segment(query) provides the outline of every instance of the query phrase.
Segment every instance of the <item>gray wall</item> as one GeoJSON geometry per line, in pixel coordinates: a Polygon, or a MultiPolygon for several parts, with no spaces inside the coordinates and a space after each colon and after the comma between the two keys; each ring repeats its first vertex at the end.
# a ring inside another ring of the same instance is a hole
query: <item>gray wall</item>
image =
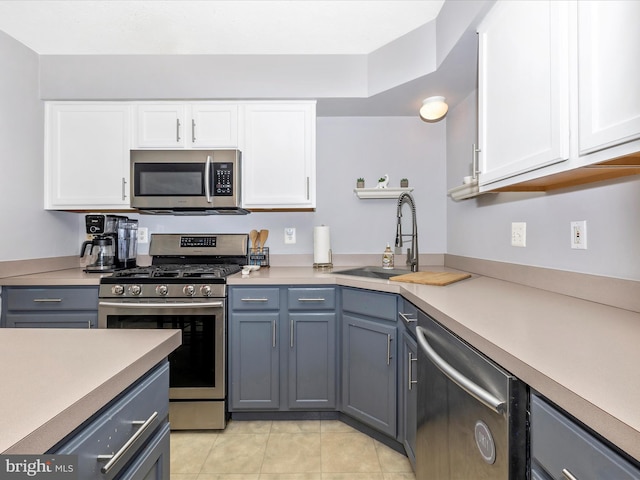
{"type": "MultiPolygon", "coordinates": [[[[545,193],[510,193],[490,194],[459,202],[447,200],[447,253],[478,258],[622,278],[640,280],[640,178],[636,176],[623,179],[603,182],[545,193]],[[588,250],[575,250],[570,248],[570,221],[587,220],[588,250]],[[510,243],[511,222],[527,222],[527,244],[526,248],[512,247],[510,243]]],[[[471,175],[471,144],[476,142],[477,95],[473,93],[447,114],[447,183],[449,188],[459,185],[464,175],[471,175]]]]}
{"type": "MultiPolygon", "coordinates": [[[[428,124],[415,117],[318,117],[317,122],[317,208],[315,212],[288,213],[266,212],[234,217],[180,217],[143,215],[131,216],[139,219],[141,226],[148,227],[150,232],[247,232],[252,229],[270,229],[269,244],[271,254],[308,254],[313,252],[313,227],[317,225],[329,225],[331,229],[331,243],[334,254],[361,253],[382,253],[388,241],[393,246],[396,224],[396,201],[392,199],[358,199],[353,192],[357,177],[365,177],[367,187],[374,187],[378,178],[386,174],[390,176],[390,185],[397,187],[401,177],[407,177],[414,188],[417,211],[421,253],[443,253],[446,247],[445,146],[445,122],[428,124]],[[297,243],[293,245],[284,244],[284,227],[295,227],[297,231],[297,243]]],[[[147,253],[148,246],[140,245],[140,253],[147,253]]]]}
{"type": "Polygon", "coordinates": [[[44,108],[39,98],[38,83],[38,56],[33,52],[4,33],[0,32],[0,117],[0,225],[0,261],[53,257],[77,254],[78,249],[77,224],[77,215],[71,213],[47,212],[43,209],[43,128],[44,108]]]}

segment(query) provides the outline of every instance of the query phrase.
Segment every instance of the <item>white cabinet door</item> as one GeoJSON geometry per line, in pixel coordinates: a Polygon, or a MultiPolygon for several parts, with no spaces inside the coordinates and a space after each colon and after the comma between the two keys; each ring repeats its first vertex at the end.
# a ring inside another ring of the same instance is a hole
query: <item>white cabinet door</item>
{"type": "Polygon", "coordinates": [[[97,104],[78,102],[55,102],[46,104],[45,149],[45,209],[84,209],[129,208],[129,155],[130,145],[131,105],[105,102],[97,104]]]}
{"type": "Polygon", "coordinates": [[[191,104],[191,123],[190,127],[191,137],[186,140],[193,148],[237,148],[238,144],[238,137],[237,133],[238,123],[238,104],[210,103],[203,104],[191,104]]]}
{"type": "Polygon", "coordinates": [[[579,153],[583,154],[629,141],[640,137],[640,30],[637,25],[640,20],[640,1],[600,1],[578,2],[579,108],[580,133],[579,138],[579,153]]]}
{"type": "Polygon", "coordinates": [[[479,104],[480,186],[541,167],[569,159],[568,32],[568,7],[565,1],[499,1],[489,13],[479,28],[479,104]]]}
{"type": "Polygon", "coordinates": [[[216,102],[192,103],[160,102],[151,104],[147,103],[137,105],[137,140],[136,144],[137,148],[237,148],[238,105],[234,103],[216,102]]]}
{"type": "Polygon", "coordinates": [[[243,157],[243,207],[248,208],[315,208],[315,102],[288,102],[284,103],[265,102],[244,104],[244,140],[241,146],[243,157]]]}
{"type": "Polygon", "coordinates": [[[185,125],[185,105],[180,103],[162,102],[164,103],[138,105],[136,118],[137,126],[137,141],[136,143],[138,148],[184,148],[187,139],[190,135],[190,125],[185,125]]]}

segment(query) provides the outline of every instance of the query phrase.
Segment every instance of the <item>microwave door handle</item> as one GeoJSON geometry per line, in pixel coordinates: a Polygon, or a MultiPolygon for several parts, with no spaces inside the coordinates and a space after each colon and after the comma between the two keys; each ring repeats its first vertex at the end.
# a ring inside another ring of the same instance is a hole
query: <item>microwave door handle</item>
{"type": "Polygon", "coordinates": [[[211,163],[212,159],[211,156],[207,156],[205,167],[205,191],[207,203],[212,203],[212,199],[210,186],[211,182],[211,163]]]}

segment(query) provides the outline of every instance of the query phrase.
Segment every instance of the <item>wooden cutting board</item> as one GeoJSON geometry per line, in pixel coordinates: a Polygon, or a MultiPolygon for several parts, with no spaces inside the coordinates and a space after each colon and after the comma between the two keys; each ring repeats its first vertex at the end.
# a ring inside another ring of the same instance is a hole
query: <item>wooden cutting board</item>
{"type": "Polygon", "coordinates": [[[431,285],[443,286],[471,277],[471,274],[465,273],[437,272],[423,271],[400,275],[389,278],[389,280],[403,282],[431,285]]]}

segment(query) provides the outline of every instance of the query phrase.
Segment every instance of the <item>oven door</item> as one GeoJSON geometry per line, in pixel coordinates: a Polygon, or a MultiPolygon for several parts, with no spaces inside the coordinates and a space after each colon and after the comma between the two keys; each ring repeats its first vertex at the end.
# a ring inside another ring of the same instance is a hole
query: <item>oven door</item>
{"type": "Polygon", "coordinates": [[[225,299],[191,299],[189,303],[165,301],[163,303],[128,299],[108,300],[99,300],[99,328],[158,329],[180,329],[182,333],[182,344],[169,355],[170,371],[170,399],[197,399],[204,400],[225,398],[225,352],[226,338],[225,299]]]}

